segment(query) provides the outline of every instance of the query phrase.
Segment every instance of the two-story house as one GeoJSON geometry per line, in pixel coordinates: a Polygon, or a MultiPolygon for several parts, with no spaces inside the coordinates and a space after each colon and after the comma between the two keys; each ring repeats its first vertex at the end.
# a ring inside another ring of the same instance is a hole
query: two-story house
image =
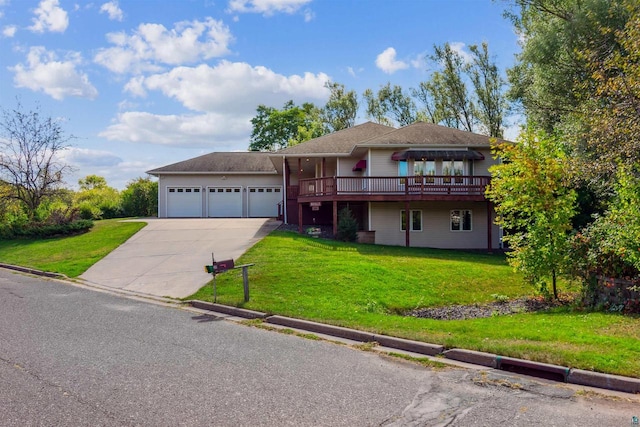
{"type": "Polygon", "coordinates": [[[159,193],[159,216],[168,218],[173,205],[181,203],[177,196],[182,185],[182,197],[186,198],[187,183],[191,184],[191,216],[217,216],[216,199],[220,193],[234,199],[236,208],[234,216],[279,216],[291,224],[297,224],[301,233],[308,225],[331,225],[336,234],[339,210],[347,206],[355,217],[366,241],[379,244],[460,249],[494,249],[499,247],[500,230],[494,223],[494,210],[483,193],[490,180],[489,167],[497,161],[491,157],[489,137],[431,124],[420,122],[398,129],[369,122],[330,134],[272,153],[211,153],[207,167],[202,157],[148,171],[160,178],[159,193]],[[227,159],[225,165],[213,164],[216,156],[227,159]],[[194,168],[199,158],[202,165],[194,168]],[[253,160],[253,170],[250,166],[249,159],[253,160]],[[194,196],[196,189],[200,197],[194,196]]]}

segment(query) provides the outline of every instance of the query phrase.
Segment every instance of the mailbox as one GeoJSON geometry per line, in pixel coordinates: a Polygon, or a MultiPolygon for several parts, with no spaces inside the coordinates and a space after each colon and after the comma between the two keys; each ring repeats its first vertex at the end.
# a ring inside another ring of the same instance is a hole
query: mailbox
{"type": "Polygon", "coordinates": [[[205,272],[210,274],[212,273],[214,274],[221,273],[230,269],[234,269],[234,263],[233,259],[229,259],[231,260],[227,260],[216,262],[214,262],[213,265],[206,265],[205,268],[205,272]]]}

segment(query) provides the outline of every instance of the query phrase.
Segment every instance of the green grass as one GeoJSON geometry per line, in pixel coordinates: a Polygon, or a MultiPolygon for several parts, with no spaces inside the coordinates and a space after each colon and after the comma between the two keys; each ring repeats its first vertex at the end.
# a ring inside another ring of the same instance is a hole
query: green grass
{"type": "Polygon", "coordinates": [[[0,262],[52,272],[62,273],[70,277],[76,277],[80,275],[146,225],[142,222],[122,222],[118,219],[97,221],[94,226],[89,232],[76,236],[46,239],[24,239],[0,241],[0,262]]]}
{"type": "MultiPolygon", "coordinates": [[[[495,299],[492,295],[505,295],[511,298],[532,294],[532,290],[507,264],[504,256],[441,250],[349,244],[309,238],[292,233],[274,232],[249,250],[235,264],[256,263],[249,270],[251,301],[243,304],[242,281],[239,271],[233,270],[217,277],[218,302],[271,313],[312,320],[379,333],[445,345],[449,348],[466,348],[589,370],[640,377],[640,319],[613,314],[576,312],[566,308],[549,312],[521,314],[478,319],[444,321],[407,317],[399,314],[412,308],[489,302],[495,299]]],[[[212,286],[206,286],[189,299],[212,300],[212,286]]]]}

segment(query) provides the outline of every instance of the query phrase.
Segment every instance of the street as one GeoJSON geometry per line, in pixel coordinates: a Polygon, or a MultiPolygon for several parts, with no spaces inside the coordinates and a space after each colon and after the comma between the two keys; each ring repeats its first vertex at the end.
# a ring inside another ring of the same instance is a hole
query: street
{"type": "Polygon", "coordinates": [[[65,283],[26,276],[0,269],[0,426],[178,426],[285,426],[371,426],[375,425],[420,426],[631,426],[631,417],[640,415],[640,402],[636,397],[605,397],[591,393],[576,393],[577,388],[498,372],[456,368],[429,369],[413,363],[324,341],[312,340],[238,324],[202,314],[82,288],[65,283]]]}

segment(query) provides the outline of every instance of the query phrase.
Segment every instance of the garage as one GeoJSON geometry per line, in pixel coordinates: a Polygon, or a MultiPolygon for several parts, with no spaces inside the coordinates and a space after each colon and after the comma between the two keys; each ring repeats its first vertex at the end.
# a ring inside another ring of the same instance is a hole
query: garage
{"type": "Polygon", "coordinates": [[[202,217],[202,197],[201,188],[197,187],[171,187],[167,189],[167,217],[184,218],[197,218],[202,217]]]}
{"type": "Polygon", "coordinates": [[[232,217],[242,217],[242,191],[241,187],[212,187],[208,189],[208,216],[211,217],[225,218],[232,217]]]}
{"type": "Polygon", "coordinates": [[[282,201],[282,196],[281,187],[277,186],[270,187],[248,187],[248,195],[249,217],[277,217],[278,213],[278,209],[277,205],[282,201]]]}

